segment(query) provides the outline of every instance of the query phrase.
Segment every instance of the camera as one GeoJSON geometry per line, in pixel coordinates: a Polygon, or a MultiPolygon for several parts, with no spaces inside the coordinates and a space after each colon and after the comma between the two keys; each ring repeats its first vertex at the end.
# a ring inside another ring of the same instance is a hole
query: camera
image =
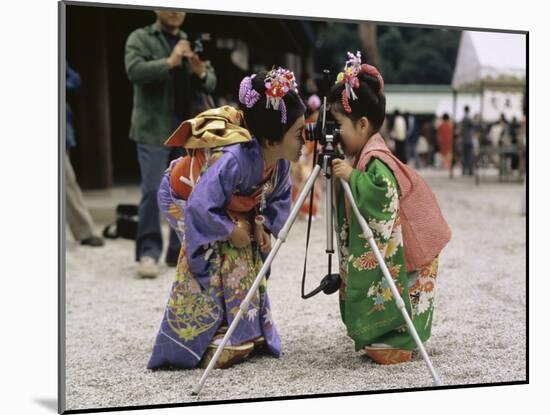
{"type": "Polygon", "coordinates": [[[326,146],[327,144],[331,144],[333,148],[341,142],[341,137],[340,130],[336,126],[337,124],[330,112],[326,110],[324,103],[320,108],[319,113],[320,115],[315,123],[307,123],[304,128],[306,140],[319,142],[322,146],[326,146]]]}
{"type": "Polygon", "coordinates": [[[194,53],[198,55],[199,58],[203,61],[208,60],[209,55],[208,51],[209,47],[209,42],[211,41],[211,37],[209,33],[204,33],[197,35],[192,43],[192,49],[194,53]]]}

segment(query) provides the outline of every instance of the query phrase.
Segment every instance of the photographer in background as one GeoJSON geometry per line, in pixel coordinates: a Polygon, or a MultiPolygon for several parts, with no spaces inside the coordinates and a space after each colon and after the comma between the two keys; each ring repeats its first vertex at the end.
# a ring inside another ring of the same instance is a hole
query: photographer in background
{"type": "MultiPolygon", "coordinates": [[[[137,152],[141,175],[142,198],[139,207],[139,220],[137,233],[135,259],[139,261],[138,272],[139,277],[154,278],[159,274],[158,262],[162,249],[162,239],[157,194],[162,174],[170,161],[182,155],[182,149],[174,150],[163,146],[164,142],[182,121],[191,118],[204,109],[196,105],[197,99],[212,92],[216,85],[215,73],[209,62],[202,61],[198,55],[192,50],[186,34],[180,28],[185,18],[186,12],[156,11],[157,20],[153,24],[136,30],[129,35],[125,49],[125,66],[128,78],[133,84],[134,94],[129,137],[137,143],[137,152]]],[[[175,232],[171,229],[165,263],[169,266],[176,266],[180,248],[180,242],[175,232]]]]}

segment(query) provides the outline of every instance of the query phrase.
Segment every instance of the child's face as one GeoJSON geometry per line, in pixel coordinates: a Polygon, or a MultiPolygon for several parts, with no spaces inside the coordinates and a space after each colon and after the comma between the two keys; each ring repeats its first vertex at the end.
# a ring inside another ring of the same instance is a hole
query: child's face
{"type": "Polygon", "coordinates": [[[354,155],[361,151],[367,140],[368,136],[368,120],[364,117],[354,123],[350,118],[338,111],[330,110],[338,125],[342,139],[342,145],[345,155],[354,155]]]}
{"type": "Polygon", "coordinates": [[[281,146],[282,158],[290,161],[297,162],[302,154],[302,149],[304,142],[303,135],[303,131],[305,124],[305,119],[303,115],[297,119],[291,127],[285,134],[282,141],[281,146]]]}

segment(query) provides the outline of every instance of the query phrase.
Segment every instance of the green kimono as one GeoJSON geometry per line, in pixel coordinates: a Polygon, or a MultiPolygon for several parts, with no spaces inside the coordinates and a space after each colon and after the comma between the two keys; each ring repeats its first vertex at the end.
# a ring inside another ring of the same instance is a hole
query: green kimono
{"type": "MultiPolygon", "coordinates": [[[[372,251],[351,209],[344,200],[344,193],[340,188],[337,192],[337,230],[342,283],[340,287],[340,312],[348,334],[355,341],[355,349],[359,350],[373,343],[383,343],[395,347],[411,350],[417,348],[414,339],[409,333],[403,317],[396,305],[388,285],[372,251]]],[[[372,158],[364,173],[354,169],[349,182],[352,193],[359,210],[373,232],[375,240],[410,315],[420,338],[424,342],[430,337],[433,314],[434,291],[438,259],[416,271],[407,274],[399,212],[399,193],[398,184],[391,170],[380,159],[372,158]]]]}

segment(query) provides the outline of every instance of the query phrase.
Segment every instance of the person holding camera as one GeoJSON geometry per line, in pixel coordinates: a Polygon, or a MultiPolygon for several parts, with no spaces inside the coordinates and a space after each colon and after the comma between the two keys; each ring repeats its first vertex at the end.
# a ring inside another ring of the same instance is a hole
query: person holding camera
{"type": "MultiPolygon", "coordinates": [[[[290,162],[299,160],[304,143],[302,134],[305,124],[305,106],[298,94],[294,74],[283,67],[245,77],[241,82],[239,92],[241,111],[225,106],[204,112],[182,124],[167,141],[168,146],[185,146],[194,150],[189,155],[171,163],[162,180],[158,197],[161,210],[182,241],[182,245],[175,279],[148,365],[150,369],[166,367],[191,368],[208,365],[237,313],[271,249],[271,235],[278,235],[290,213],[291,201],[290,162]]],[[[265,350],[277,358],[281,352],[281,344],[271,311],[267,290],[267,281],[264,277],[247,310],[220,355],[215,367],[226,368],[242,360],[254,351],[265,350]]]]}
{"type": "MultiPolygon", "coordinates": [[[[338,158],[333,161],[333,175],[349,183],[355,203],[374,234],[375,240],[421,340],[425,342],[430,336],[434,305],[435,284],[438,271],[438,255],[450,238],[450,231],[441,213],[434,195],[423,180],[389,150],[378,132],[384,120],[385,112],[384,81],[376,67],[362,63],[359,51],[356,56],[348,52],[349,59],[328,96],[331,112],[339,126],[344,153],[351,158],[352,163],[338,158]]],[[[339,249],[341,282],[339,295],[341,315],[349,336],[354,340],[356,350],[364,350],[369,357],[379,364],[393,364],[410,360],[416,345],[396,304],[379,264],[341,190],[337,191],[337,229],[339,249]]]]}
{"type": "MultiPolygon", "coordinates": [[[[163,146],[163,142],[181,122],[192,117],[206,108],[197,108],[196,103],[197,97],[212,92],[217,84],[214,70],[209,62],[202,61],[198,55],[193,51],[185,33],[180,28],[187,13],[168,11],[155,11],[158,20],[153,24],[136,30],[129,35],[125,48],[125,66],[128,78],[133,85],[134,94],[129,137],[137,143],[137,154],[140,167],[142,196],[139,206],[139,217],[136,241],[135,258],[139,261],[138,276],[153,278],[159,274],[158,262],[163,246],[157,198],[157,193],[162,175],[169,162],[182,154],[180,149],[171,149],[163,146]]],[[[175,232],[171,229],[165,263],[170,266],[176,266],[180,244],[175,232]]]]}

